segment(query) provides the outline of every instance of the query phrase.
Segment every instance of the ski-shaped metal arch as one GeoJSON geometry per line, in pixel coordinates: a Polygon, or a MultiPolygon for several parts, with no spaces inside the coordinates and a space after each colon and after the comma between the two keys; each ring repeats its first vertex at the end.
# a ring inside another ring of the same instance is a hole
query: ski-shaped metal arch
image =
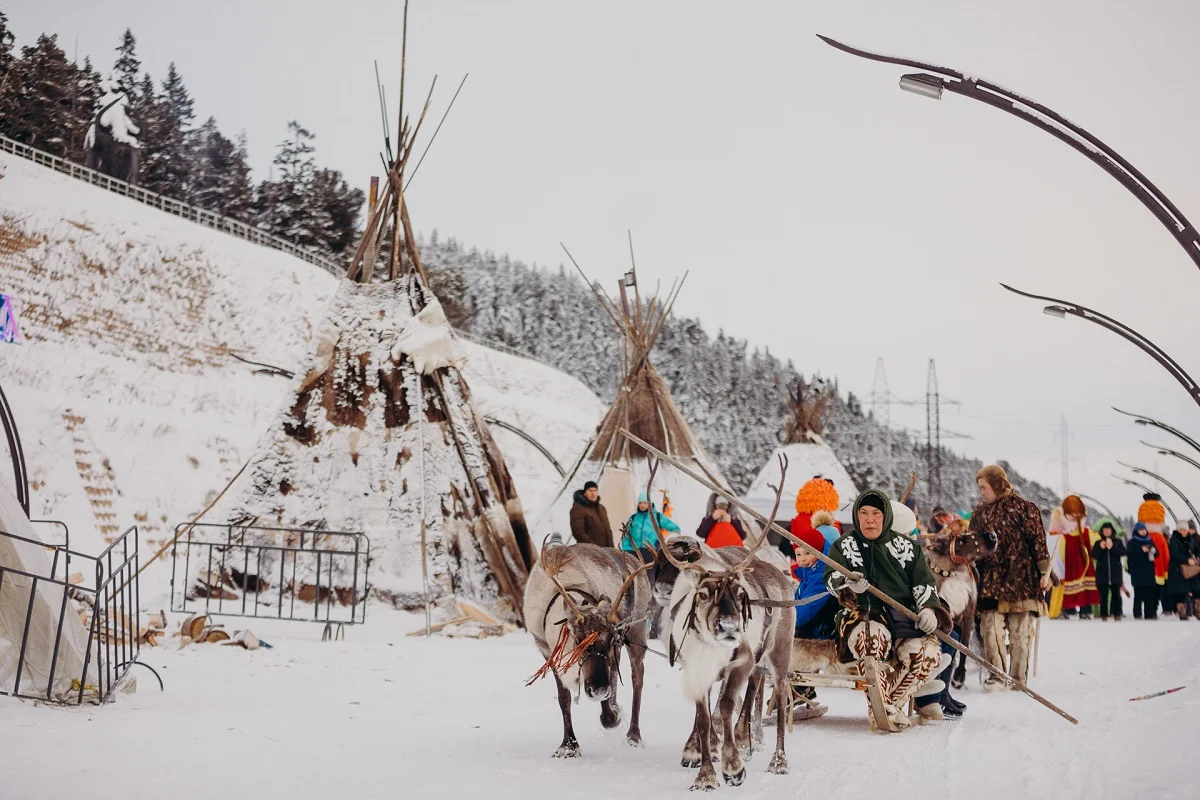
{"type": "Polygon", "coordinates": [[[1196,266],[1200,269],[1200,233],[1169,198],[1137,168],[1101,140],[1043,104],[1012,92],[994,83],[947,68],[908,59],[875,53],[850,46],[818,33],[818,38],[836,49],[864,59],[922,70],[943,78],[937,84],[946,90],[979,101],[1022,119],[1049,133],[1078,151],[1109,173],[1148,208],[1180,244],[1196,266]]]}
{"type": "MultiPolygon", "coordinates": [[[[1162,483],[1183,500],[1191,512],[1194,520],[1200,518],[1200,514],[1192,504],[1187,496],[1180,491],[1175,485],[1161,476],[1148,470],[1134,466],[1118,460],[1118,464],[1135,472],[1152,478],[1162,483]]],[[[1178,524],[1178,517],[1176,521],[1178,524]]]]}

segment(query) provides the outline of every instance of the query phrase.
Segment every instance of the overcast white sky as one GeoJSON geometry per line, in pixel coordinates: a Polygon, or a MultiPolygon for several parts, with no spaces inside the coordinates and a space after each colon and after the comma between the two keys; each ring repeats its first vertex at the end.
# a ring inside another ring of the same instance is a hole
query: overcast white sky
{"type": "MultiPolygon", "coordinates": [[[[990,4],[927,0],[856,2],[603,2],[414,0],[410,9],[409,96],[423,95],[434,72],[441,75],[434,106],[439,114],[465,71],[472,75],[409,196],[416,226],[528,262],[557,267],[563,239],[591,274],[610,283],[627,265],[625,229],[632,228],[643,282],[692,271],[677,310],[839,380],[862,397],[870,393],[876,358],[884,357],[893,393],[923,396],[928,358],[936,358],[942,391],[963,405],[943,413],[943,425],[975,437],[951,446],[988,461],[1003,458],[1057,488],[1060,414],[1073,425],[1071,487],[1132,514],[1139,494],[1111,478],[1117,457],[1156,470],[1200,501],[1200,471],[1137,444],[1142,437],[1183,450],[1186,446],[1125,423],[1109,406],[1138,410],[1200,435],[1200,410],[1164,371],[1134,347],[1087,322],[1043,316],[1039,304],[1008,295],[997,281],[1083,303],[1135,326],[1200,376],[1200,272],[1154,218],[1114,180],[1069,147],[997,110],[952,95],[936,103],[897,90],[901,69],[851,58],[819,42],[817,31],[862,47],[948,65],[1034,97],[1088,128],[1144,171],[1195,222],[1200,222],[1199,4],[1191,0],[1018,0],[990,4]]],[[[133,27],[145,68],[160,80],[173,59],[195,97],[198,118],[214,115],[227,133],[247,131],[257,178],[262,178],[289,119],[297,118],[317,134],[318,157],[363,187],[379,169],[380,130],[372,63],[377,58],[394,107],[400,48],[401,0],[152,2],[147,0],[7,0],[4,5],[20,45],[46,30],[107,68],[123,28],[133,27]]],[[[924,410],[894,410],[894,420],[923,428],[924,410]]],[[[1168,493],[1166,499],[1182,517],[1185,505],[1168,493]]]]}

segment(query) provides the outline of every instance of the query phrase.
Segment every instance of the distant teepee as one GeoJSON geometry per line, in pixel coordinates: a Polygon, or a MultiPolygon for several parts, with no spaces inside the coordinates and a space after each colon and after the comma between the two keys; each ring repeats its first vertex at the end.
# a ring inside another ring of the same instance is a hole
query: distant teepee
{"type": "MultiPolygon", "coordinates": [[[[400,135],[378,203],[372,204],[365,231],[320,330],[315,353],[296,379],[293,393],[258,447],[249,469],[229,493],[232,500],[211,516],[234,520],[257,519],[257,525],[302,526],[366,533],[371,541],[370,583],[374,594],[402,607],[419,608],[429,599],[448,617],[456,597],[471,599],[498,616],[519,621],[525,582],[534,558],[521,507],[506,466],[460,372],[461,356],[453,333],[423,269],[404,194],[406,167],[429,103],[411,130],[401,108],[400,135]]],[[[217,574],[210,564],[192,579],[192,591],[202,593],[217,574]]]]}
{"type": "MultiPolygon", "coordinates": [[[[795,388],[787,387],[789,416],[784,435],[784,443],[776,448],[752,483],[745,496],[746,502],[764,513],[768,513],[774,502],[774,493],[770,487],[778,484],[780,476],[779,455],[786,455],[789,466],[783,490],[783,498],[795,501],[802,487],[813,478],[821,478],[832,484],[843,505],[852,501],[859,492],[848,472],[822,437],[832,389],[819,379],[807,385],[801,378],[795,388]]],[[[796,509],[797,513],[811,513],[812,509],[805,508],[802,501],[796,509]]],[[[785,506],[779,510],[784,514],[785,506]]]]}
{"type": "MultiPolygon", "coordinates": [[[[588,481],[596,481],[612,527],[614,544],[620,540],[620,526],[636,508],[637,495],[646,489],[649,475],[648,454],[618,433],[622,427],[666,453],[680,459],[722,487],[728,487],[727,481],[699,444],[675,404],[666,383],[650,361],[650,354],[667,320],[683,281],[674,283],[664,302],[656,296],[643,304],[638,287],[636,269],[631,269],[619,283],[619,302],[612,299],[593,284],[591,288],[621,337],[621,380],[611,406],[593,438],[565,479],[558,493],[535,524],[534,538],[538,540],[552,532],[568,533],[568,520],[574,493],[588,481]]],[[[671,516],[685,534],[694,532],[706,513],[709,491],[693,480],[663,463],[655,478],[653,502],[671,516]]]]}

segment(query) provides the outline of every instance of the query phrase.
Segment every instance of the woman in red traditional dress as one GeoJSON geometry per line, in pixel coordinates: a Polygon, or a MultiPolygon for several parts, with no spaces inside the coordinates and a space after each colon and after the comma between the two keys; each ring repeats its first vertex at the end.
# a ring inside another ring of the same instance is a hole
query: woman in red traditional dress
{"type": "Polygon", "coordinates": [[[1086,508],[1082,500],[1077,495],[1070,495],[1064,499],[1062,506],[1067,528],[1063,535],[1064,547],[1065,574],[1063,584],[1062,615],[1071,615],[1078,611],[1080,619],[1091,619],[1093,606],[1099,604],[1099,595],[1096,583],[1095,566],[1090,555],[1093,542],[1092,532],[1085,526],[1086,508]]]}

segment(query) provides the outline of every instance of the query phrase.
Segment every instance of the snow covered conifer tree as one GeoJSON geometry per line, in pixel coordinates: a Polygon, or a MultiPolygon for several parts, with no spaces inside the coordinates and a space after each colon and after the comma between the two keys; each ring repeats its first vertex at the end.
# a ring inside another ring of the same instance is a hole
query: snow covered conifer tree
{"type": "Polygon", "coordinates": [[[116,49],[118,57],[113,66],[112,75],[127,91],[131,105],[136,108],[140,99],[138,92],[139,82],[138,75],[142,64],[135,54],[136,40],[128,27],[123,33],[121,43],[116,49]]]}
{"type": "Polygon", "coordinates": [[[365,199],[362,189],[350,189],[339,170],[321,169],[315,172],[311,183],[307,205],[316,212],[318,224],[316,230],[317,246],[335,258],[352,255],[359,236],[357,225],[359,214],[365,199]]]}
{"type": "Polygon", "coordinates": [[[276,175],[260,184],[254,206],[256,226],[304,247],[315,247],[318,241],[316,229],[320,226],[316,216],[306,203],[316,172],[313,157],[313,135],[295,120],[288,124],[288,138],[281,142],[273,163],[276,175]]]}
{"type": "Polygon", "coordinates": [[[0,9],[0,132],[7,131],[6,118],[11,109],[15,109],[15,93],[11,90],[15,83],[14,77],[17,60],[13,54],[15,39],[9,28],[6,14],[0,9]]]}
{"type": "MultiPolygon", "coordinates": [[[[187,196],[188,168],[187,136],[194,117],[193,103],[173,62],[169,66],[168,77],[163,81],[161,93],[154,99],[153,105],[156,119],[149,138],[143,138],[143,162],[141,184],[147,188],[165,195],[182,199],[187,196]]],[[[143,106],[149,105],[147,98],[142,97],[143,106]]]]}
{"type": "Polygon", "coordinates": [[[70,159],[82,164],[86,159],[87,135],[97,108],[97,102],[101,94],[101,77],[93,68],[90,59],[86,57],[83,66],[77,68],[73,88],[71,107],[71,129],[68,153],[70,159]]]}
{"type": "Polygon", "coordinates": [[[68,148],[71,129],[71,102],[76,71],[57,44],[56,36],[42,34],[33,45],[22,48],[22,57],[12,70],[11,87],[6,88],[6,96],[12,93],[14,102],[5,109],[4,125],[6,134],[17,140],[59,156],[65,156],[68,148]]]}
{"type": "Polygon", "coordinates": [[[86,166],[122,180],[136,184],[140,152],[138,137],[140,129],[127,115],[129,99],[124,87],[113,77],[98,82],[99,97],[92,101],[93,115],[83,140],[82,152],[86,166]]]}
{"type": "Polygon", "coordinates": [[[246,161],[244,136],[235,144],[219,132],[215,118],[209,117],[203,125],[192,133],[189,143],[189,202],[224,215],[243,220],[247,216],[253,197],[253,191],[249,181],[249,167],[246,161]]]}

